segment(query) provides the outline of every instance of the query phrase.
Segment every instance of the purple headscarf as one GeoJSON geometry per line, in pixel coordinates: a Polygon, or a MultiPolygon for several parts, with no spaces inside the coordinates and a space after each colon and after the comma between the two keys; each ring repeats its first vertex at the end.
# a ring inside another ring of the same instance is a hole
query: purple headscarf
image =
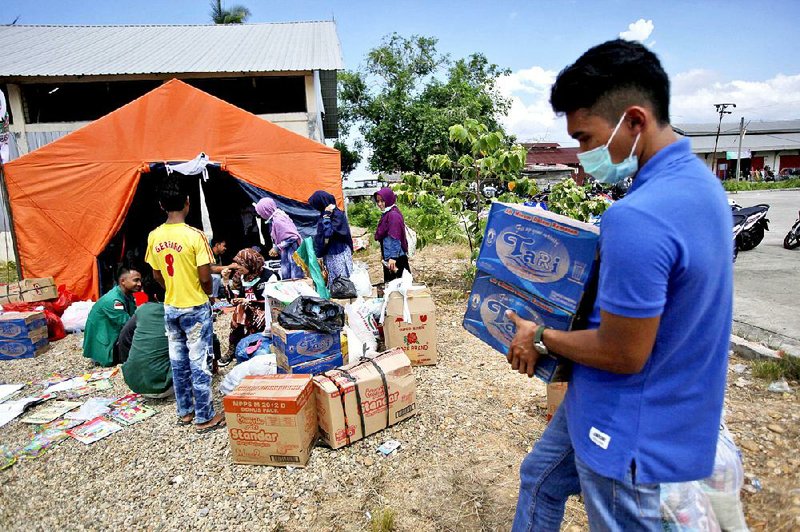
{"type": "Polygon", "coordinates": [[[256,213],[267,222],[271,219],[271,236],[274,247],[288,239],[296,239],[299,243],[302,239],[299,234],[294,223],[288,215],[282,210],[277,208],[276,202],[270,198],[262,198],[255,206],[256,213]]]}
{"type": "Polygon", "coordinates": [[[408,246],[406,238],[404,218],[396,204],[396,197],[393,191],[389,187],[385,187],[375,193],[375,197],[379,197],[383,199],[386,209],[379,221],[375,235],[375,240],[381,242],[388,236],[400,241],[402,250],[407,253],[408,251],[408,246]]]}

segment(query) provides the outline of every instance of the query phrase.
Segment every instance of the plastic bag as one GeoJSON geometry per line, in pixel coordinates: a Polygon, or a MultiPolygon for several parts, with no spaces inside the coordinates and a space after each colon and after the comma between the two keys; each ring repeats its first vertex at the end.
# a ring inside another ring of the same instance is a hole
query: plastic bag
{"type": "Polygon", "coordinates": [[[341,331],[344,325],[344,310],[341,305],[321,298],[301,296],[288,305],[278,316],[278,323],[287,330],[312,330],[332,334],[341,331]]]}
{"type": "Polygon", "coordinates": [[[331,298],[338,299],[349,299],[356,298],[358,295],[355,285],[350,279],[341,276],[334,279],[330,287],[331,298]]]}
{"type": "Polygon", "coordinates": [[[740,453],[733,440],[732,436],[723,423],[720,428],[713,472],[711,476],[699,482],[699,486],[703,489],[710,501],[721,528],[727,532],[740,532],[748,530],[739,494],[744,482],[744,471],[740,453]]]}
{"type": "Polygon", "coordinates": [[[45,308],[51,311],[60,317],[72,303],[76,302],[78,299],[75,294],[68,290],[65,285],[58,285],[58,297],[45,303],[45,308]]]}
{"type": "Polygon", "coordinates": [[[369,305],[360,298],[357,301],[345,307],[345,312],[347,315],[349,328],[357,339],[357,343],[348,338],[348,346],[352,345],[351,342],[366,345],[365,352],[377,351],[377,343],[378,331],[377,324],[370,311],[369,305]]]}
{"type": "Polygon", "coordinates": [[[356,260],[353,264],[353,270],[350,276],[350,282],[351,280],[356,288],[357,296],[368,297],[372,295],[372,286],[367,266],[365,263],[356,260]]]}
{"type": "Polygon", "coordinates": [[[662,529],[666,532],[720,532],[721,530],[709,499],[697,482],[685,482],[683,483],[665,483],[660,485],[660,505],[662,520],[662,529]]]}
{"type": "Polygon", "coordinates": [[[271,339],[264,334],[260,333],[256,333],[245,337],[237,343],[235,350],[235,356],[237,363],[241,363],[263,354],[268,354],[270,351],[271,339]]]}
{"type": "Polygon", "coordinates": [[[64,312],[61,319],[67,333],[76,333],[84,330],[88,316],[94,304],[92,301],[78,301],[71,304],[64,312]]]}
{"type": "Polygon", "coordinates": [[[272,353],[266,352],[252,358],[235,366],[224,378],[219,388],[220,393],[227,395],[231,393],[241,382],[246,376],[253,375],[272,375],[277,373],[277,369],[276,356],[272,353]]]}
{"type": "Polygon", "coordinates": [[[414,256],[417,246],[418,237],[416,232],[412,229],[406,224],[405,227],[405,232],[408,250],[407,251],[407,256],[410,258],[414,256]]]}
{"type": "Polygon", "coordinates": [[[45,309],[44,312],[46,318],[48,331],[48,340],[51,342],[63,339],[67,335],[63,324],[58,315],[49,310],[45,309]]]}

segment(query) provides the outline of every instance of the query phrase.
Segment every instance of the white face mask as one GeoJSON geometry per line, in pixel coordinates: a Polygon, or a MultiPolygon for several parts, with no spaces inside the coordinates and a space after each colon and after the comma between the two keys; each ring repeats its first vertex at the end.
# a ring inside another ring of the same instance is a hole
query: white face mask
{"type": "Polygon", "coordinates": [[[619,163],[613,163],[610,154],[608,147],[619,129],[626,115],[623,114],[606,144],[585,152],[577,154],[579,161],[585,172],[595,178],[598,182],[606,184],[614,184],[634,175],[638,169],[638,158],[634,153],[641,134],[637,135],[628,157],[619,163]]]}

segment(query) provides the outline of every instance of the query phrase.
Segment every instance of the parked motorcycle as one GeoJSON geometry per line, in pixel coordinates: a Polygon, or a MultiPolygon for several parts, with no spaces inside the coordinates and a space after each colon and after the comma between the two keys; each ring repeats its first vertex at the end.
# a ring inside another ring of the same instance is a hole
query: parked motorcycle
{"type": "Polygon", "coordinates": [[[800,211],[798,214],[798,219],[796,220],[784,239],[783,245],[787,249],[794,249],[800,246],[800,211]]]}
{"type": "Polygon", "coordinates": [[[731,206],[733,219],[734,261],[735,261],[739,251],[748,251],[753,249],[760,244],[764,237],[765,231],[769,230],[768,225],[769,221],[766,217],[770,205],[760,204],[750,207],[743,208],[734,201],[728,200],[731,206]]]}

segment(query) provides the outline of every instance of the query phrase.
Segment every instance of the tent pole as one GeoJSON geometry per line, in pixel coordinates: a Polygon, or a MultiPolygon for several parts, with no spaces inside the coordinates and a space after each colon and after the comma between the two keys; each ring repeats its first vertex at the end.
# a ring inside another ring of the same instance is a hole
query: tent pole
{"type": "Polygon", "coordinates": [[[19,258],[15,228],[10,202],[8,190],[6,182],[3,163],[0,161],[0,193],[2,193],[3,199],[3,207],[7,215],[7,219],[12,241],[12,247],[14,255],[17,277],[18,281],[22,279],[21,265],[19,258]]]}

